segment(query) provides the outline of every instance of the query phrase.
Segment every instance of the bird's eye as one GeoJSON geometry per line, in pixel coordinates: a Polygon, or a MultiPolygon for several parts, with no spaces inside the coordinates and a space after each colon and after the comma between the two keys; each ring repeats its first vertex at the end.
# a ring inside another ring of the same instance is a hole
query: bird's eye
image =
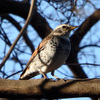
{"type": "Polygon", "coordinates": [[[62,28],[66,28],[66,26],[62,26],[62,28]]]}

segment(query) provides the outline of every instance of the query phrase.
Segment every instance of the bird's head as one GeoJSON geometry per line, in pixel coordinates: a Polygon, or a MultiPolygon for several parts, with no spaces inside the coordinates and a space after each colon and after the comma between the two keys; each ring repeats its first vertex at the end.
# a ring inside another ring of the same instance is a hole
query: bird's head
{"type": "Polygon", "coordinates": [[[60,36],[65,36],[69,37],[69,35],[71,31],[72,30],[78,27],[79,26],[72,26],[65,24],[63,24],[58,26],[53,30],[52,34],[53,32],[53,35],[60,36]]]}

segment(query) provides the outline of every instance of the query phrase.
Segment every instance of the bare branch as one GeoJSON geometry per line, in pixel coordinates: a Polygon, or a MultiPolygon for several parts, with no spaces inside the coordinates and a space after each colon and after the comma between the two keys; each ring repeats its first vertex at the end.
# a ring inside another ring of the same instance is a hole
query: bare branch
{"type": "Polygon", "coordinates": [[[80,50],[85,48],[88,47],[95,47],[100,48],[100,46],[96,44],[92,44],[88,45],[85,45],[81,47],[80,48],[79,46],[80,50]]]}
{"type": "Polygon", "coordinates": [[[7,54],[3,60],[0,65],[0,69],[1,69],[3,65],[4,65],[6,61],[9,57],[16,44],[20,38],[24,33],[24,32],[26,29],[32,18],[34,7],[33,9],[35,2],[34,4],[34,0],[32,0],[31,3],[31,4],[28,16],[26,22],[24,26],[21,30],[18,36],[10,48],[10,49],[7,54]]]}
{"type": "MultiPolygon", "coordinates": [[[[1,19],[6,19],[10,21],[19,31],[22,29],[21,25],[14,19],[9,15],[5,15],[1,16],[3,18],[1,19]]],[[[32,54],[34,50],[34,47],[31,40],[29,38],[26,32],[26,30],[23,35],[23,39],[24,37],[26,44],[30,47],[32,54]]]]}
{"type": "MultiPolygon", "coordinates": [[[[79,51],[80,50],[79,45],[83,38],[94,24],[100,20],[100,9],[97,10],[83,22],[81,25],[75,32],[71,37],[70,40],[71,38],[71,45],[72,47],[70,55],[66,62],[69,63],[73,64],[74,63],[78,63],[77,55],[79,51]]],[[[76,76],[74,77],[85,78],[87,77],[83,70],[82,69],[80,65],[76,65],[72,66],[74,65],[69,65],[69,67],[74,74],[76,76]]]]}
{"type": "Polygon", "coordinates": [[[68,63],[68,65],[74,65],[72,66],[79,65],[91,65],[96,66],[100,66],[100,64],[88,63],[79,63],[81,64],[75,63],[70,64],[72,63],[68,63]]]}

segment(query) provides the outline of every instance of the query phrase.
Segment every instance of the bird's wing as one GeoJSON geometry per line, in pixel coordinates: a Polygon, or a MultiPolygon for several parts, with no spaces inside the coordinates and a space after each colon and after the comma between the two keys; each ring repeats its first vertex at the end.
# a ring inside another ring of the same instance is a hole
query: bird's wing
{"type": "Polygon", "coordinates": [[[21,75],[22,76],[26,71],[29,66],[29,65],[34,58],[41,50],[41,48],[44,48],[44,46],[48,41],[50,39],[52,35],[51,34],[49,35],[45,38],[42,40],[42,41],[33,53],[30,59],[26,65],[26,66],[21,75]]]}

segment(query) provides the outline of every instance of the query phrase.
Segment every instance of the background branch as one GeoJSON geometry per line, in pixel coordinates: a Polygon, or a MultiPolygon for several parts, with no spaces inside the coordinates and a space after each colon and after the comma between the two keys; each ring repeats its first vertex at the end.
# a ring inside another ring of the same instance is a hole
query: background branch
{"type": "MultiPolygon", "coordinates": [[[[20,24],[13,18],[9,15],[5,15],[1,16],[3,18],[1,19],[6,19],[10,22],[20,31],[22,28],[20,24]]],[[[32,53],[34,52],[34,47],[32,43],[32,42],[28,36],[26,31],[24,31],[23,37],[26,43],[30,48],[32,53]]]]}
{"type": "Polygon", "coordinates": [[[3,65],[4,65],[6,61],[9,57],[16,44],[20,38],[24,33],[25,30],[26,32],[26,29],[32,18],[34,7],[33,9],[35,2],[34,4],[34,0],[32,0],[31,3],[31,4],[28,16],[26,22],[24,26],[21,30],[18,36],[14,42],[11,46],[10,49],[7,54],[3,60],[0,65],[0,69],[1,69],[3,65]]]}
{"type": "MultiPolygon", "coordinates": [[[[79,45],[83,38],[94,24],[98,22],[100,19],[100,9],[97,10],[83,22],[80,26],[71,37],[70,39],[71,41],[71,45],[72,47],[70,55],[67,60],[66,63],[71,63],[71,64],[75,63],[79,63],[78,60],[77,56],[80,49],[79,45]]],[[[74,73],[75,77],[84,78],[88,77],[87,76],[84,72],[80,65],[68,65],[72,72],[74,73]]]]}

